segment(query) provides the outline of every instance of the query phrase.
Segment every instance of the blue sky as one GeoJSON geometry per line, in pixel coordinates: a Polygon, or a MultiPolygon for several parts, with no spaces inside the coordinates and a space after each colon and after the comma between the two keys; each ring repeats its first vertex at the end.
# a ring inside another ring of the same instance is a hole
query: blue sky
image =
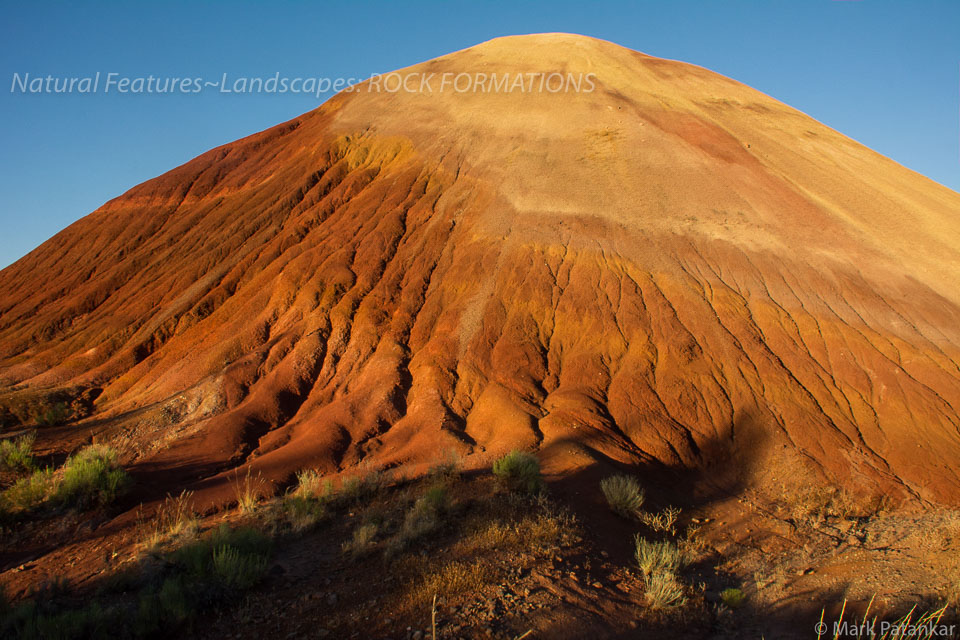
{"type": "Polygon", "coordinates": [[[12,93],[13,77],[107,75],[214,78],[248,76],[363,77],[412,64],[502,35],[555,31],[574,32],[606,39],[652,55],[695,63],[739,80],[801,110],[858,141],[955,190],[960,190],[958,94],[960,87],[960,1],[870,0],[583,2],[185,2],[6,2],[0,6],[0,267],[6,266],[112,197],[207,150],[308,111],[330,96],[222,94],[212,89],[189,95],[53,94],[12,93]]]}

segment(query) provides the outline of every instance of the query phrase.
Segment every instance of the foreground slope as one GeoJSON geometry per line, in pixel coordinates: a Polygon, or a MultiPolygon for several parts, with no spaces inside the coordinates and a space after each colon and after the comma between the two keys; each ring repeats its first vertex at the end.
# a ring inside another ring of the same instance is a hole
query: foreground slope
{"type": "Polygon", "coordinates": [[[554,470],[569,470],[605,458],[656,470],[665,467],[702,470],[706,479],[734,475],[770,487],[814,480],[842,481],[853,491],[958,503],[960,363],[960,197],[761,93],[699,67],[655,58],[585,37],[555,34],[502,38],[401,71],[405,73],[595,73],[595,90],[480,92],[388,92],[363,85],[286,124],[220,147],[111,201],[0,273],[0,380],[32,388],[102,389],[93,418],[76,427],[125,444],[138,469],[170,485],[196,480],[213,495],[239,471],[282,483],[303,466],[334,472],[363,462],[384,467],[430,463],[450,450],[484,461],[510,448],[538,447],[554,470]]]}

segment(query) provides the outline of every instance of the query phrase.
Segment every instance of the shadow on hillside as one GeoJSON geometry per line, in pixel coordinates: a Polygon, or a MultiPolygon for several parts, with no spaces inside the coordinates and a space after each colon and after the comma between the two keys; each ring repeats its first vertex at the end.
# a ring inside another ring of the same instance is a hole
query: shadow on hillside
{"type": "MultiPolygon", "coordinates": [[[[610,511],[599,485],[602,478],[621,473],[637,477],[646,491],[645,511],[655,512],[670,506],[681,507],[683,514],[679,520],[678,533],[691,522],[689,514],[710,513],[714,506],[742,497],[763,465],[772,440],[749,416],[742,417],[733,428],[736,438],[720,438],[698,443],[698,466],[667,465],[655,460],[633,465],[621,463],[591,447],[591,436],[553,442],[539,453],[545,459],[574,445],[593,459],[580,470],[549,482],[551,493],[574,512],[592,543],[618,566],[635,567],[635,535],[657,536],[643,525],[617,516],[610,511]]],[[[832,621],[838,621],[850,583],[840,582],[820,589],[797,589],[778,602],[764,603],[750,597],[735,611],[722,611],[718,605],[719,591],[737,585],[737,579],[720,568],[726,558],[714,549],[682,572],[684,581],[690,585],[703,582],[711,598],[696,597],[699,601],[680,614],[655,614],[638,602],[633,620],[637,628],[629,628],[631,618],[627,613],[615,620],[604,619],[599,610],[584,611],[582,624],[572,628],[568,620],[558,626],[538,626],[533,637],[550,638],[676,638],[818,638],[815,626],[823,613],[830,627],[826,637],[833,637],[832,621]]],[[[866,603],[849,603],[845,619],[852,620],[858,609],[861,616],[866,603]]],[[[901,616],[917,602],[912,602],[897,610],[901,616]]],[[[936,608],[928,603],[919,603],[922,612],[936,608]]],[[[883,619],[896,620],[892,613],[883,619]]]]}

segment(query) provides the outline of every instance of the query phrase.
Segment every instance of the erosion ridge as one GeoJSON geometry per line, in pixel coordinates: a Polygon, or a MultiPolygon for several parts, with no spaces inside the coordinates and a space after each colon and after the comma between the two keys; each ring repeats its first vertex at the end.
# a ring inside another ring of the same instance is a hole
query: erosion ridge
{"type": "Polygon", "coordinates": [[[960,481],[952,464],[960,450],[960,337],[956,282],[960,272],[960,197],[767,96],[701,67],[658,59],[582,36],[549,34],[500,38],[399,72],[592,72],[597,87],[592,92],[377,92],[356,88],[289,122],[219,147],[108,202],[0,273],[0,382],[32,388],[99,388],[95,414],[75,429],[123,444],[135,473],[158,480],[154,491],[193,484],[202,499],[225,501],[234,493],[229,480],[247,472],[279,485],[304,466],[332,473],[361,464],[390,467],[429,464],[450,450],[481,464],[511,448],[539,448],[550,471],[567,472],[603,458],[644,467],[710,470],[704,477],[746,474],[761,487],[829,479],[858,492],[957,504],[960,481]]]}

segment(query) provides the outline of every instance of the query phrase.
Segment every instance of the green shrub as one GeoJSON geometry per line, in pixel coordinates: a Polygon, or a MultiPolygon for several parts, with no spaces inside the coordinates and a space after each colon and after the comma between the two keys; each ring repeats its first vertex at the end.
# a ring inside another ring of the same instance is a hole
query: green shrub
{"type": "Polygon", "coordinates": [[[684,558],[682,553],[674,543],[667,541],[649,541],[637,535],[636,542],[635,557],[640,568],[646,576],[666,572],[675,574],[684,563],[684,558]]]}
{"type": "Polygon", "coordinates": [[[541,475],[539,462],[535,456],[530,453],[514,450],[493,463],[493,471],[495,476],[509,489],[516,492],[537,493],[543,488],[543,481],[541,475]]]}
{"type": "Polygon", "coordinates": [[[171,554],[171,560],[196,582],[203,582],[212,580],[215,584],[228,590],[245,589],[256,583],[264,574],[272,546],[270,539],[260,532],[251,528],[232,529],[227,525],[223,525],[205,538],[179,548],[171,554]]]}
{"type": "Polygon", "coordinates": [[[12,471],[34,471],[36,464],[32,454],[32,448],[37,434],[31,433],[14,438],[10,438],[0,441],[0,468],[12,471]]]}
{"type": "Polygon", "coordinates": [[[257,583],[266,572],[267,564],[267,558],[258,554],[245,553],[234,547],[227,545],[221,545],[214,549],[212,555],[212,566],[214,574],[222,585],[230,589],[246,589],[257,583]]]}
{"type": "Polygon", "coordinates": [[[180,576],[168,576],[159,588],[154,587],[140,592],[138,607],[138,614],[134,626],[137,636],[149,636],[155,634],[159,629],[169,628],[173,625],[182,623],[192,617],[199,601],[195,594],[191,594],[180,576]]]}
{"type": "Polygon", "coordinates": [[[128,485],[128,476],[118,465],[116,450],[103,445],[90,445],[67,459],[63,469],[63,476],[55,496],[58,502],[84,508],[97,504],[104,505],[113,501],[128,485]]]}
{"type": "Polygon", "coordinates": [[[635,517],[639,512],[644,502],[645,496],[636,478],[624,475],[618,475],[603,479],[600,484],[603,493],[611,509],[619,515],[629,518],[635,517]]]}
{"type": "Polygon", "coordinates": [[[654,609],[668,609],[682,606],[686,601],[683,586],[673,572],[665,571],[648,576],[645,593],[648,604],[654,609]]]}
{"type": "Polygon", "coordinates": [[[727,606],[732,609],[739,608],[743,603],[745,599],[745,595],[741,589],[732,587],[723,590],[720,594],[721,601],[727,606]]]}
{"type": "Polygon", "coordinates": [[[113,612],[104,610],[99,603],[95,601],[82,608],[60,611],[51,608],[48,603],[41,602],[39,607],[35,601],[27,601],[14,608],[4,617],[0,619],[0,634],[4,637],[45,640],[70,640],[106,637],[110,631],[116,628],[119,622],[113,612]]]}

